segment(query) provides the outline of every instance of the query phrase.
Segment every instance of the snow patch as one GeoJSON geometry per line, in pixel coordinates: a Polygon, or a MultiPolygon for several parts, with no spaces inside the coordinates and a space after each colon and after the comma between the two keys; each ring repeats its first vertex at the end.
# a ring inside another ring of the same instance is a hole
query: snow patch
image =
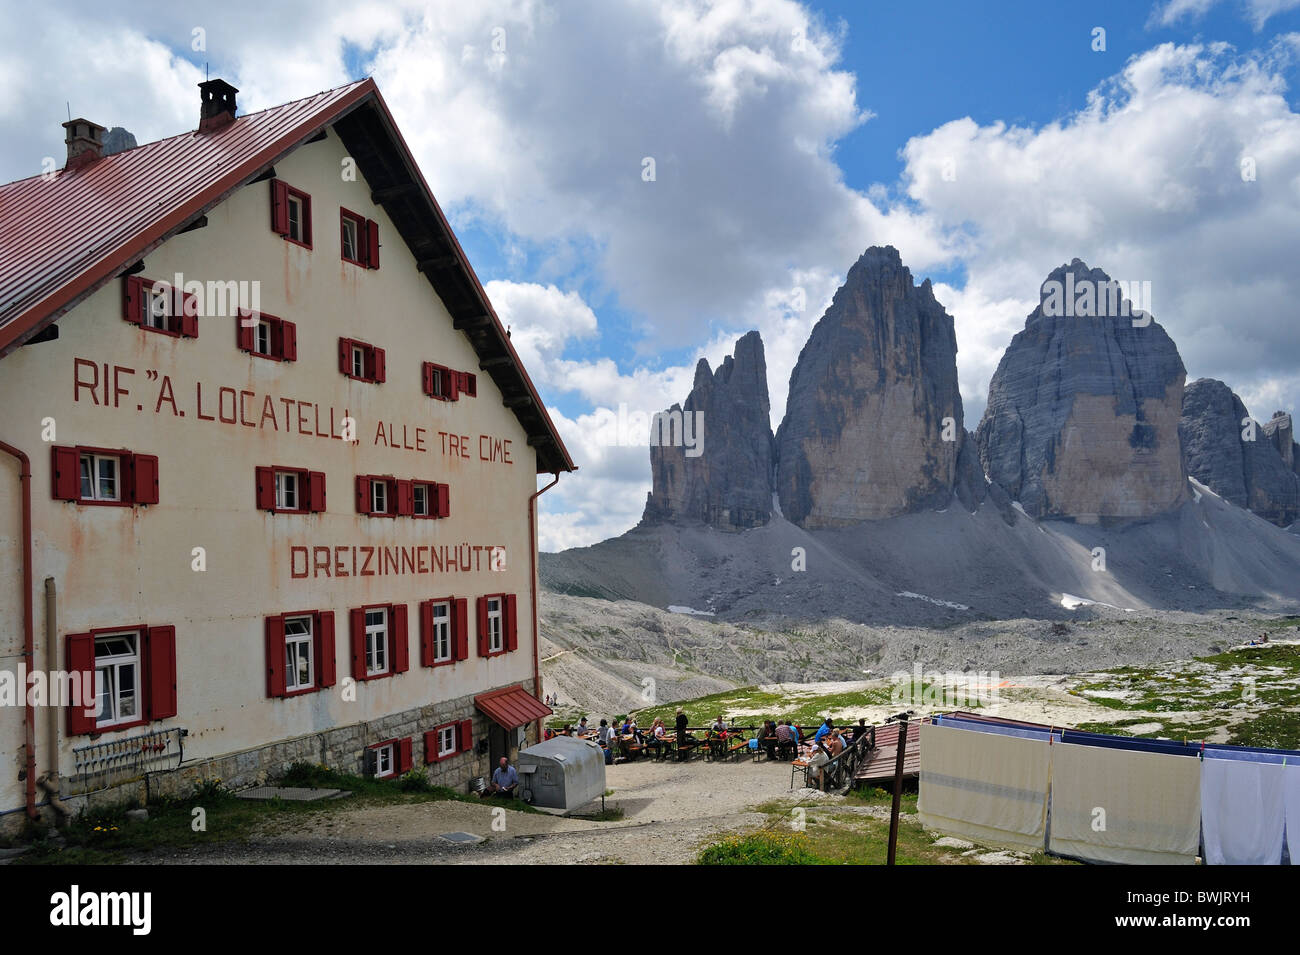
{"type": "Polygon", "coordinates": [[[711,611],[701,611],[685,606],[671,605],[666,608],[668,612],[690,615],[709,616],[716,615],[711,611]]]}
{"type": "Polygon", "coordinates": [[[962,604],[943,600],[917,593],[904,591],[896,593],[896,596],[918,599],[937,605],[959,610],[970,610],[969,606],[962,604]]]}

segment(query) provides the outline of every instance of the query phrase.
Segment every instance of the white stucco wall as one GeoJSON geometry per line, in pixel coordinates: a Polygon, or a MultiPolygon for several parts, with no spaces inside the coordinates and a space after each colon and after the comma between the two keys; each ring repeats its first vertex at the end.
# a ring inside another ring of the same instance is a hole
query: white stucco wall
{"type": "MultiPolygon", "coordinates": [[[[33,462],[37,665],[45,667],[42,580],[53,575],[60,593],[58,666],[62,667],[64,635],[101,627],[173,624],[177,631],[178,717],[157,725],[187,727],[186,757],[209,757],[324,728],[356,722],[534,677],[527,502],[535,487],[535,456],[524,431],[446,310],[361,177],[347,183],[339,173],[345,150],[334,134],[276,163],[277,176],[312,196],[314,249],[304,249],[271,232],[268,182],[251,184],[208,213],[208,226],[174,238],[146,257],[143,278],[260,281],[262,311],[297,322],[298,361],[276,363],[236,349],[236,317],[201,317],[197,340],[174,338],[135,327],[121,319],[121,281],[114,280],[59,320],[60,339],[17,349],[0,367],[1,437],[27,451],[33,462]],[[87,506],[52,500],[50,443],[42,442],[42,419],[54,418],[57,444],[125,448],[160,458],[160,503],[146,508],[87,506]],[[422,668],[419,659],[419,600],[452,595],[470,598],[499,591],[518,594],[518,651],[495,658],[477,658],[474,620],[470,621],[470,659],[448,667],[422,668]],[[266,697],[264,616],[299,610],[334,610],[338,683],[332,690],[281,700],[266,697]],[[483,549],[477,570],[383,576],[292,576],[291,547],[505,546],[506,570],[491,572],[483,549]],[[352,703],[341,692],[350,668],[348,609],[368,603],[408,604],[410,671],[359,685],[352,703]],[[385,474],[449,483],[451,517],[435,520],[372,518],[355,514],[355,475],[385,474]],[[327,475],[328,510],[320,515],[273,514],[255,509],[254,468],[269,465],[318,469],[327,475]],[[339,206],[379,222],[382,268],[371,271],[340,260],[339,206]],[[387,382],[374,384],[350,380],[338,372],[338,337],[358,338],[387,350],[387,382]],[[448,403],[423,396],[420,371],[425,360],[478,374],[478,396],[448,403]],[[199,418],[199,388],[203,414],[217,417],[220,388],[244,391],[244,413],[256,426],[199,418]],[[299,432],[318,429],[325,432],[347,412],[357,421],[357,444],[299,432]],[[423,445],[419,451],[376,443],[380,424],[401,443],[423,445]],[[440,432],[468,437],[467,457],[455,455],[440,432]],[[480,460],[481,448],[508,448],[512,463],[480,460]],[[206,549],[206,573],[190,569],[195,547],[206,549]],[[268,395],[275,420],[263,420],[268,395]],[[159,398],[168,384],[175,403],[159,398]]],[[[5,459],[0,474],[0,665],[14,669],[22,641],[17,469],[5,459]]],[[[23,804],[15,770],[22,731],[21,707],[0,709],[0,811],[23,804]]],[[[88,741],[63,739],[61,773],[72,773],[71,747],[88,741]]],[[[38,712],[38,753],[44,770],[45,724],[38,712]]]]}

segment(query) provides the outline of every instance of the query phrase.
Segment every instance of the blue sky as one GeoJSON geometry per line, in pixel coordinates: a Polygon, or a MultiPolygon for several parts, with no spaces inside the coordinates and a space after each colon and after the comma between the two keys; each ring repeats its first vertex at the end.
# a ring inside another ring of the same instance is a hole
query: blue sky
{"type": "Polygon", "coordinates": [[[775,429],[796,355],[851,263],[871,244],[895,244],[918,282],[928,277],[956,324],[966,427],[976,427],[991,373],[1051,269],[1076,255],[1120,278],[1152,281],[1154,314],[1177,342],[1190,376],[1223,378],[1259,417],[1300,404],[1300,337],[1294,333],[1299,286],[1300,130],[1295,84],[1300,52],[1300,0],[1175,0],[1062,4],[1010,0],[996,4],[743,0],[483,0],[474,4],[380,0],[175,5],[144,0],[125,13],[91,2],[62,2],[36,10],[0,0],[0,16],[33,26],[0,36],[0,180],[33,174],[45,155],[60,155],[64,105],[103,124],[127,126],[142,143],[192,127],[203,66],[239,86],[241,110],[253,111],[373,74],[583,470],[543,497],[542,548],[586,545],[634,525],[649,487],[648,450],[612,426],[618,408],[651,413],[686,397],[698,358],[716,365],[745,330],[759,328],[766,344],[775,429]],[[1095,27],[1105,29],[1105,51],[1093,50],[1095,27]],[[646,157],[657,164],[653,182],[642,175],[646,157]]]}

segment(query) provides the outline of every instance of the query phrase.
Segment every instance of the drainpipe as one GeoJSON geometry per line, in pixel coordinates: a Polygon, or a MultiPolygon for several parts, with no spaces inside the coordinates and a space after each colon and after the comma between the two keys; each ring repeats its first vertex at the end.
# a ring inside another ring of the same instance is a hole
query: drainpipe
{"type": "MultiPolygon", "coordinates": [[[[540,637],[538,619],[537,574],[536,505],[537,498],[558,483],[561,474],[553,471],[553,480],[530,496],[528,512],[529,521],[530,585],[532,618],[533,644],[534,697],[541,700],[539,641],[540,637]]],[[[539,743],[542,738],[542,721],[538,719],[535,723],[535,737],[539,743]]]]}
{"type": "MultiPolygon", "coordinates": [[[[47,770],[36,782],[47,795],[49,804],[63,818],[71,814],[69,810],[59,799],[59,758],[58,709],[47,700],[47,770]]],[[[53,674],[56,669],[57,651],[57,591],[54,577],[46,577],[44,581],[45,593],[45,660],[48,673],[53,674]]],[[[71,701],[76,705],[84,705],[84,700],[78,698],[71,701]]]]}
{"type": "MultiPolygon", "coordinates": [[[[24,642],[23,657],[27,674],[31,674],[34,657],[32,570],[31,489],[31,476],[30,460],[24,452],[0,440],[0,450],[17,459],[20,466],[20,480],[22,496],[23,579],[24,642]]],[[[24,680],[25,716],[25,759],[26,809],[29,820],[38,820],[39,814],[36,805],[35,715],[33,705],[24,680]]]]}

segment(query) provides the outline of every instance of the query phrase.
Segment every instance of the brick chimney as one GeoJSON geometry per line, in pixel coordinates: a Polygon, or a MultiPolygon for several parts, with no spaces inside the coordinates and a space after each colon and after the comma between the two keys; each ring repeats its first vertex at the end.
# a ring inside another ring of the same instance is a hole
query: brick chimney
{"type": "Polygon", "coordinates": [[[237,89],[221,79],[212,79],[198,84],[201,91],[201,107],[199,132],[207,132],[219,130],[235,120],[237,89]]]}
{"type": "Polygon", "coordinates": [[[88,165],[101,158],[105,128],[84,118],[77,118],[61,124],[65,129],[65,142],[67,149],[67,158],[64,171],[72,171],[88,165]]]}

